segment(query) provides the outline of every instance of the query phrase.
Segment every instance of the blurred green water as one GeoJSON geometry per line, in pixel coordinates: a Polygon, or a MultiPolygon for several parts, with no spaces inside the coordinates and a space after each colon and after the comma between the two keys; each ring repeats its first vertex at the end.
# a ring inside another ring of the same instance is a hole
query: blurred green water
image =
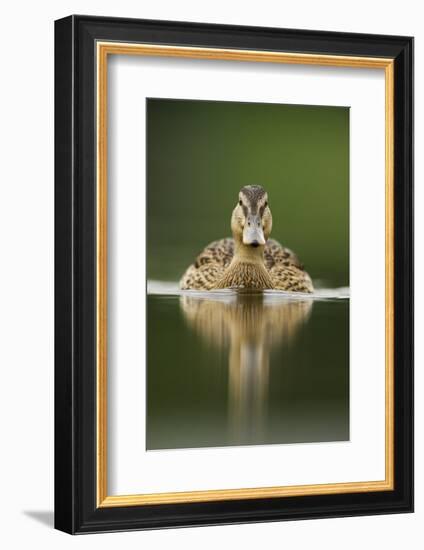
{"type": "Polygon", "coordinates": [[[241,187],[248,184],[259,184],[267,189],[274,221],[272,236],[297,252],[312,277],[328,287],[349,285],[349,108],[221,102],[149,99],[147,103],[147,261],[148,279],[178,280],[185,269],[208,242],[230,235],[230,218],[241,187]]]}
{"type": "Polygon", "coordinates": [[[349,300],[303,301],[266,301],[260,296],[248,295],[227,301],[189,297],[148,295],[147,416],[147,450],[217,446],[336,441],[349,440],[349,300]]]}

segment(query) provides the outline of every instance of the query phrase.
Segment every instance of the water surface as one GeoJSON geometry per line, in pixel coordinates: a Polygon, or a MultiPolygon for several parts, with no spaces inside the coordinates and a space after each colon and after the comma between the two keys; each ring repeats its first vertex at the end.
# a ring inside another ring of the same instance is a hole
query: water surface
{"type": "Polygon", "coordinates": [[[175,284],[152,283],[148,287],[147,316],[148,343],[147,380],[147,450],[239,445],[278,444],[335,441],[349,440],[349,299],[347,289],[317,291],[314,296],[272,291],[254,294],[230,291],[202,292],[178,292],[175,284]]]}

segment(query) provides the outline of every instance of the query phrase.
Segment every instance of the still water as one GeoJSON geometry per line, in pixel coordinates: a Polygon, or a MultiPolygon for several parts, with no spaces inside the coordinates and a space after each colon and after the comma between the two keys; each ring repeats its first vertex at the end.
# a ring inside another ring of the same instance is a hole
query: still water
{"type": "Polygon", "coordinates": [[[202,293],[189,292],[178,293],[173,285],[153,284],[149,286],[147,320],[148,344],[147,359],[147,450],[244,445],[337,441],[349,440],[349,299],[346,291],[319,291],[313,297],[270,291],[254,294],[229,291],[202,293]]]}

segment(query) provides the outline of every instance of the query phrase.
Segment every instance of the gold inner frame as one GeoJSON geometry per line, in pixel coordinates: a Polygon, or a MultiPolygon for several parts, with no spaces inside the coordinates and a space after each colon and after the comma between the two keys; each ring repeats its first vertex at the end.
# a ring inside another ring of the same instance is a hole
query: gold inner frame
{"type": "Polygon", "coordinates": [[[323,55],[245,50],[170,46],[98,41],[96,46],[97,62],[97,256],[97,342],[97,507],[109,507],[245,499],[383,491],[394,490],[394,271],[394,112],[394,59],[381,58],[323,55]],[[107,489],[107,63],[109,55],[134,55],[258,62],[381,69],[385,72],[385,298],[385,480],[375,481],[248,488],[108,496],[107,489]]]}

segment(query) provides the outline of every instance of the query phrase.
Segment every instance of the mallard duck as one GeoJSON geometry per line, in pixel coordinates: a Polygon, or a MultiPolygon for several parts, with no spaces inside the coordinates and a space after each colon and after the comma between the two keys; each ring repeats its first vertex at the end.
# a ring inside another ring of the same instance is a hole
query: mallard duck
{"type": "Polygon", "coordinates": [[[312,293],[313,287],[311,279],[296,255],[275,240],[269,238],[272,227],[272,216],[266,191],[259,185],[244,186],[239,192],[238,201],[233,211],[231,221],[232,238],[226,238],[212,242],[200,253],[193,264],[188,267],[180,282],[180,288],[184,290],[209,290],[229,288],[258,289],[273,289],[287,291],[312,293]]]}

